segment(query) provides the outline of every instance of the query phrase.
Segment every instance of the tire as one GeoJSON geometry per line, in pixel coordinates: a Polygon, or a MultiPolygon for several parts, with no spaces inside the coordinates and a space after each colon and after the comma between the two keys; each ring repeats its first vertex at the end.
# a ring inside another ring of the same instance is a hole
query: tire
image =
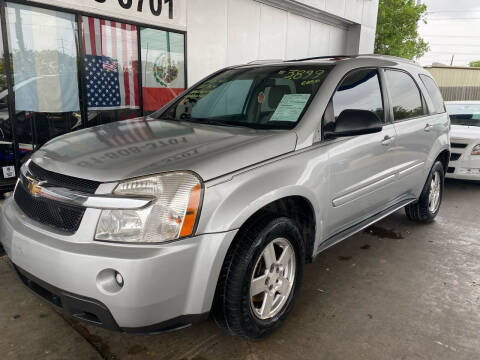
{"type": "Polygon", "coordinates": [[[217,288],[212,314],[217,324],[226,329],[232,334],[252,341],[266,337],[281,325],[292,308],[302,280],[305,255],[305,247],[299,230],[295,222],[286,217],[274,218],[261,218],[256,224],[239,234],[225,260],[217,288]],[[281,255],[289,256],[290,261],[280,264],[281,255]],[[273,302],[270,311],[266,311],[271,299],[273,302]],[[251,293],[259,291],[252,298],[251,293]],[[270,258],[272,253],[275,259],[270,258]]]}
{"type": "Polygon", "coordinates": [[[438,160],[433,166],[430,172],[419,199],[415,202],[405,207],[405,211],[408,218],[413,221],[427,223],[433,221],[440,209],[443,195],[445,174],[443,164],[438,160]],[[434,191],[438,200],[434,203],[431,197],[432,191],[434,191]],[[436,185],[438,191],[432,190],[436,185]]]}

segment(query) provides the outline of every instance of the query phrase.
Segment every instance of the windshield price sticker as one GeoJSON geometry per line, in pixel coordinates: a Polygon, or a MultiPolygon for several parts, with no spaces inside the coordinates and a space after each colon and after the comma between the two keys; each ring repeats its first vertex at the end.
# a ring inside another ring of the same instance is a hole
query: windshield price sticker
{"type": "Polygon", "coordinates": [[[118,5],[124,9],[130,9],[135,6],[136,10],[139,12],[143,12],[146,7],[148,6],[143,3],[149,3],[149,9],[153,16],[160,16],[162,13],[164,4],[168,4],[169,19],[173,19],[174,11],[173,13],[174,4],[174,0],[95,0],[96,2],[101,3],[105,3],[108,1],[113,1],[118,2],[118,5]]]}
{"type": "Polygon", "coordinates": [[[283,70],[279,71],[278,75],[282,75],[282,77],[288,80],[315,80],[320,78],[325,72],[325,70],[303,69],[293,69],[289,70],[283,70]]]}
{"type": "Polygon", "coordinates": [[[311,95],[309,94],[285,94],[282,99],[269,121],[279,121],[296,122],[303,111],[311,95]]]}

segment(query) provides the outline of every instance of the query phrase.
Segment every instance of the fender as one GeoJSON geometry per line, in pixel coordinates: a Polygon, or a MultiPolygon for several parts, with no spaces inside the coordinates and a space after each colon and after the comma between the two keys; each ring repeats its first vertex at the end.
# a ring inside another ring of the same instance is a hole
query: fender
{"type": "Polygon", "coordinates": [[[320,148],[314,147],[306,151],[300,151],[284,157],[279,161],[273,161],[228,177],[222,181],[217,183],[209,182],[205,183],[205,200],[201,212],[199,225],[197,229],[198,234],[221,232],[238,229],[254,214],[267,205],[277,200],[291,196],[300,196],[309,201],[315,213],[316,227],[316,243],[321,240],[324,219],[320,204],[325,203],[323,197],[328,195],[328,176],[326,167],[328,154],[320,148]]]}

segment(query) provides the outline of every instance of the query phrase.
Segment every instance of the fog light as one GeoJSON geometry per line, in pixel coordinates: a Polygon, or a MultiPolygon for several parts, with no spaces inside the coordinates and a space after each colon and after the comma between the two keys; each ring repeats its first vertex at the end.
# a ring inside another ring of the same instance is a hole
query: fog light
{"type": "Polygon", "coordinates": [[[115,294],[122,290],[124,283],[124,279],[122,275],[117,271],[113,269],[103,269],[97,276],[96,282],[99,289],[103,292],[109,294],[115,294]]]}
{"type": "Polygon", "coordinates": [[[121,274],[117,272],[116,271],[115,278],[115,279],[117,283],[120,287],[123,287],[124,281],[124,280],[121,274]]]}

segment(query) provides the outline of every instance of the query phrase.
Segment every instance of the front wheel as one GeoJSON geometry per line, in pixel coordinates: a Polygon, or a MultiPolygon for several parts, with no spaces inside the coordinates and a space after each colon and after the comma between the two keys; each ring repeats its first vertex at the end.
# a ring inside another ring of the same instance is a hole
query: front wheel
{"type": "Polygon", "coordinates": [[[282,217],[265,222],[261,221],[255,226],[240,235],[226,259],[218,286],[213,314],[218,324],[227,329],[233,334],[249,339],[258,339],[263,338],[280,326],[290,311],[301,282],[305,253],[302,237],[294,221],[288,218],[282,217]]]}
{"type": "Polygon", "coordinates": [[[432,168],[426,183],[418,201],[405,207],[407,217],[411,220],[421,222],[431,222],[437,215],[440,209],[444,188],[444,179],[445,175],[444,168],[441,162],[437,161],[432,168]]]}

